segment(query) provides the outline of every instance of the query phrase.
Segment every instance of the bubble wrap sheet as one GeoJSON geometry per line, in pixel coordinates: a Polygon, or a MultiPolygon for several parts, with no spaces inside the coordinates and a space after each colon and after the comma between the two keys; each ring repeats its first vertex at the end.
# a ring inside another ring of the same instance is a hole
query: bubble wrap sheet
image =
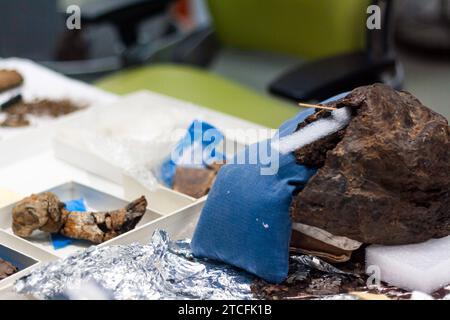
{"type": "Polygon", "coordinates": [[[62,260],[43,265],[16,282],[15,288],[18,293],[29,294],[41,299],[52,299],[63,296],[67,291],[82,287],[85,283],[94,282],[113,294],[114,299],[253,299],[250,286],[254,277],[228,266],[210,261],[192,258],[189,240],[171,241],[167,233],[158,229],[153,235],[151,243],[147,245],[136,244],[101,247],[94,246],[62,260]]]}

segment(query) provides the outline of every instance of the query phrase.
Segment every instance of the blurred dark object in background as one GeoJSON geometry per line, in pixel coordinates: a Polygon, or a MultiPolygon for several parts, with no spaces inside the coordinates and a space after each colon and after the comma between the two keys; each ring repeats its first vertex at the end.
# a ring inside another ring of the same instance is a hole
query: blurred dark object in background
{"type": "Polygon", "coordinates": [[[82,31],[76,29],[74,30],[68,30],[64,32],[61,38],[59,43],[57,45],[55,57],[58,61],[63,61],[84,60],[88,58],[89,49],[89,45],[83,36],[82,31]]]}
{"type": "Polygon", "coordinates": [[[21,0],[0,1],[0,57],[20,57],[34,60],[66,75],[86,81],[92,81],[102,76],[134,64],[136,59],[141,62],[172,41],[174,37],[179,37],[181,32],[170,13],[169,6],[175,0],[80,0],[76,1],[54,0],[41,0],[37,1],[21,0]],[[66,7],[72,4],[80,4],[82,11],[82,30],[67,30],[66,25],[66,7]]]}
{"type": "Polygon", "coordinates": [[[170,5],[176,0],[89,0],[81,3],[81,16],[82,30],[65,30],[58,47],[55,61],[44,63],[50,67],[69,76],[92,81],[111,72],[117,71],[123,68],[140,64],[149,59],[157,51],[165,46],[157,41],[161,39],[168,41],[172,40],[171,35],[178,35],[178,29],[169,12],[170,5]],[[100,27],[107,27],[114,36],[109,39],[110,45],[98,34],[91,35],[100,27]],[[114,48],[111,52],[101,54],[95,53],[92,49],[100,42],[103,46],[114,48]],[[90,34],[90,39],[86,40],[90,34]]]}
{"type": "Polygon", "coordinates": [[[396,30],[396,40],[399,45],[406,48],[410,52],[437,57],[450,59],[450,0],[405,0],[399,6],[396,30]]]}
{"type": "Polygon", "coordinates": [[[353,88],[378,82],[386,84],[398,90],[402,89],[404,77],[403,68],[397,58],[392,42],[393,27],[392,22],[394,7],[394,0],[371,0],[370,4],[378,6],[380,10],[382,27],[378,29],[367,28],[366,33],[365,46],[361,50],[334,56],[323,58],[301,66],[284,74],[270,85],[270,92],[296,101],[323,100],[340,92],[349,91],[353,88]]]}
{"type": "MultiPolygon", "coordinates": [[[[267,0],[263,2],[255,0],[206,0],[211,16],[211,24],[199,25],[193,20],[192,0],[70,0],[16,1],[0,1],[5,8],[0,7],[0,29],[10,35],[2,44],[5,48],[0,52],[0,56],[14,56],[30,58],[63,74],[86,81],[93,81],[117,71],[131,67],[160,63],[183,64],[211,71],[231,48],[238,50],[237,61],[241,58],[241,67],[234,67],[238,80],[243,79],[239,72],[239,68],[265,81],[249,79],[252,83],[281,98],[296,101],[320,100],[355,87],[381,81],[400,90],[403,79],[403,71],[391,43],[392,26],[390,22],[393,0],[344,0],[333,2],[326,0],[315,1],[267,0]],[[68,30],[65,23],[67,6],[79,3],[81,14],[81,30],[68,30]],[[381,9],[382,29],[366,29],[367,9],[370,4],[378,5],[381,9]],[[253,56],[254,67],[247,67],[246,53],[253,56]],[[16,51],[15,44],[29,43],[26,47],[16,51]],[[37,48],[46,48],[45,52],[35,52],[37,48]],[[261,59],[256,53],[269,54],[261,59]],[[7,23],[3,24],[3,16],[8,16],[7,23]],[[43,20],[47,25],[42,28],[43,20]]],[[[231,74],[226,67],[225,75],[231,74]]]]}
{"type": "Polygon", "coordinates": [[[41,0],[37,1],[21,0],[13,1],[0,1],[0,57],[7,57],[11,56],[26,57],[35,60],[46,60],[52,57],[54,48],[65,25],[64,20],[64,16],[57,14],[57,2],[54,0],[41,0]]]}

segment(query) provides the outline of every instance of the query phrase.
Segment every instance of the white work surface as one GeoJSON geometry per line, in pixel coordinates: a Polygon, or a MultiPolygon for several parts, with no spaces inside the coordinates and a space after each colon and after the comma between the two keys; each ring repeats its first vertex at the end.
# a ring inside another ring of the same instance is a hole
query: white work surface
{"type": "MultiPolygon", "coordinates": [[[[55,158],[53,154],[51,141],[58,125],[63,125],[72,115],[58,119],[44,119],[32,122],[31,127],[11,129],[0,128],[0,206],[4,206],[32,193],[36,193],[70,181],[76,181],[121,198],[123,197],[123,188],[116,184],[112,183],[69,165],[55,158]]],[[[69,99],[81,104],[88,104],[90,108],[95,105],[108,104],[117,100],[117,96],[103,91],[84,83],[70,79],[27,60],[19,59],[0,59],[0,69],[14,69],[20,72],[24,78],[22,95],[27,102],[36,98],[45,99],[69,99]]],[[[1,291],[0,299],[26,299],[26,297],[15,294],[11,291],[1,291]]]]}
{"type": "MultiPolygon", "coordinates": [[[[72,180],[85,184],[119,197],[123,196],[123,191],[120,186],[116,185],[80,170],[54,158],[51,147],[51,141],[56,126],[64,123],[65,117],[54,120],[44,119],[42,123],[34,123],[29,127],[25,128],[9,129],[0,128],[0,189],[11,191],[20,195],[25,195],[38,192],[72,180]]],[[[13,69],[19,71],[24,79],[22,95],[27,102],[36,98],[63,99],[69,99],[82,104],[89,104],[89,106],[107,104],[117,100],[117,96],[98,89],[90,85],[66,77],[28,60],[22,59],[11,58],[7,59],[0,59],[0,69],[13,69]]]]}
{"type": "MultiPolygon", "coordinates": [[[[30,127],[24,128],[8,129],[0,128],[0,193],[2,189],[16,193],[21,196],[39,192],[70,181],[75,181],[123,199],[124,192],[123,187],[118,184],[105,179],[57,159],[53,154],[52,141],[61,128],[78,121],[94,109],[103,110],[110,106],[120,107],[122,103],[118,96],[105,92],[85,83],[68,78],[28,60],[10,58],[12,59],[0,59],[0,69],[14,69],[20,72],[24,78],[23,96],[26,101],[36,98],[60,99],[67,98],[74,101],[89,103],[88,111],[81,111],[49,121],[34,124],[30,127]]],[[[130,101],[148,110],[152,109],[156,112],[167,112],[172,109],[181,110],[195,114],[205,114],[206,120],[210,121],[221,129],[251,128],[262,129],[268,129],[252,123],[151,92],[141,92],[130,96],[123,101],[128,108],[130,101]]]]}
{"type": "MultiPolygon", "coordinates": [[[[0,69],[9,69],[18,70],[24,79],[21,93],[25,101],[32,101],[35,99],[67,99],[79,104],[90,108],[97,105],[108,104],[117,100],[117,96],[98,89],[85,83],[68,78],[35,63],[29,60],[11,58],[7,59],[0,59],[0,69]]],[[[75,115],[85,111],[81,111],[55,119],[48,117],[30,117],[31,121],[30,126],[22,128],[4,128],[0,127],[0,168],[2,168],[16,162],[36,155],[51,149],[51,145],[52,137],[57,127],[63,125],[75,115]]],[[[0,180],[0,188],[4,185],[9,183],[0,180]]],[[[0,120],[4,115],[0,113],[0,120]]]]}

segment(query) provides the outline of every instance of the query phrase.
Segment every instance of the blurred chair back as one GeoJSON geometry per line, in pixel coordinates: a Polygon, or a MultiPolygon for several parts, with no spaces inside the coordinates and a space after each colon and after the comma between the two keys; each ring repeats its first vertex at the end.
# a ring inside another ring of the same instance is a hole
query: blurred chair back
{"type": "Polygon", "coordinates": [[[364,49],[366,42],[366,9],[370,4],[370,0],[263,0],[207,0],[217,35],[225,46],[251,50],[260,50],[291,55],[309,59],[315,59],[364,49]]]}

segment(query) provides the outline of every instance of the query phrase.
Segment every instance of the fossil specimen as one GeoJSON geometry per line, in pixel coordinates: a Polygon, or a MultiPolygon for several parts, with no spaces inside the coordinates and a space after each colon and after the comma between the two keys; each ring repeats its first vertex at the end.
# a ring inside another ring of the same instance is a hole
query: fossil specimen
{"type": "Polygon", "coordinates": [[[143,196],[127,205],[126,207],[118,210],[107,212],[70,212],[66,210],[64,203],[59,200],[57,196],[49,192],[33,195],[22,200],[13,209],[13,220],[12,229],[15,234],[22,237],[28,237],[36,230],[52,233],[60,233],[71,238],[87,240],[96,243],[100,243],[133,229],[139,222],[146,211],[147,201],[143,196]]]}
{"type": "Polygon", "coordinates": [[[214,163],[205,168],[187,167],[182,167],[180,166],[176,168],[173,185],[173,189],[177,191],[185,194],[195,198],[200,198],[208,194],[215,180],[216,176],[223,164],[214,163]]]}
{"type": "Polygon", "coordinates": [[[349,107],[354,115],[347,127],[331,136],[294,151],[299,163],[318,167],[319,169],[306,186],[293,200],[291,212],[294,221],[321,228],[337,236],[344,236],[361,242],[390,245],[422,242],[431,238],[439,238],[450,234],[450,129],[445,118],[421,104],[422,103],[408,92],[398,92],[385,85],[374,85],[355,89],[344,98],[330,104],[334,107],[349,107]]]}
{"type": "Polygon", "coordinates": [[[0,69],[0,92],[1,92],[20,86],[23,82],[23,77],[17,71],[13,70],[0,69]]]}

